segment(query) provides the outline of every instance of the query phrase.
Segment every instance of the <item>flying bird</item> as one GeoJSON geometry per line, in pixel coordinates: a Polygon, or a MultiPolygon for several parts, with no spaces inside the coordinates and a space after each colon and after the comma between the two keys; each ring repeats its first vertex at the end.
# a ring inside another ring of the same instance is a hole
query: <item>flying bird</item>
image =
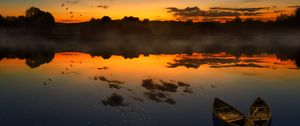
{"type": "Polygon", "coordinates": [[[100,5],[96,7],[100,8],[107,9],[108,9],[108,6],[104,5],[100,5]]]}
{"type": "Polygon", "coordinates": [[[69,8],[66,8],[67,11],[69,8]]]}
{"type": "Polygon", "coordinates": [[[64,3],[60,6],[64,7],[65,4],[64,3]]]}
{"type": "Polygon", "coordinates": [[[71,10],[70,14],[74,13],[72,12],[71,10]]]}

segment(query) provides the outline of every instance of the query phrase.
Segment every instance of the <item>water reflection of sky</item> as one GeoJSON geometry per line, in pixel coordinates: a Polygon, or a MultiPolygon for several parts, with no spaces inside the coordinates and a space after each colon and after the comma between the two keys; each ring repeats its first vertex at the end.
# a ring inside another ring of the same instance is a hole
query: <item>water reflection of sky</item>
{"type": "Polygon", "coordinates": [[[212,125],[211,108],[214,97],[219,97],[246,113],[251,103],[258,96],[264,98],[269,104],[272,110],[274,125],[298,125],[297,120],[300,102],[298,98],[300,89],[299,82],[300,74],[294,62],[290,60],[284,61],[278,60],[275,55],[257,55],[250,57],[242,56],[238,58],[225,53],[215,54],[203,54],[195,53],[191,55],[151,55],[147,56],[141,55],[137,58],[125,59],[120,56],[113,56],[107,60],[100,57],[92,57],[88,54],[78,53],[58,53],[51,62],[32,69],[26,65],[24,60],[16,59],[1,59],[0,64],[0,78],[1,82],[0,89],[0,122],[4,125],[150,125],[212,125]]]}

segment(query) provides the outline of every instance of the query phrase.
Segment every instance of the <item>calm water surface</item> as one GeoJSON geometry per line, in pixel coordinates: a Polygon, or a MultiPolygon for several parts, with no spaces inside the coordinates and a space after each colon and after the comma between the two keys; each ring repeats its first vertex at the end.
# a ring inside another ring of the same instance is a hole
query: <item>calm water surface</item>
{"type": "Polygon", "coordinates": [[[214,54],[194,53],[190,55],[179,54],[169,55],[141,55],[136,58],[126,59],[121,56],[114,55],[106,59],[97,56],[93,57],[88,54],[73,52],[56,53],[50,63],[34,65],[38,60],[29,61],[24,59],[1,59],[0,64],[0,126],[80,126],[86,125],[97,126],[115,126],[119,125],[154,126],[158,125],[175,126],[187,126],[191,125],[204,126],[213,126],[212,119],[212,103],[215,97],[219,98],[234,106],[247,115],[251,103],[257,97],[261,97],[268,103],[272,110],[273,118],[272,122],[273,126],[293,126],[300,125],[298,121],[300,101],[300,71],[292,60],[281,61],[274,55],[266,54],[256,55],[249,57],[243,55],[238,57],[225,53],[214,54]]]}

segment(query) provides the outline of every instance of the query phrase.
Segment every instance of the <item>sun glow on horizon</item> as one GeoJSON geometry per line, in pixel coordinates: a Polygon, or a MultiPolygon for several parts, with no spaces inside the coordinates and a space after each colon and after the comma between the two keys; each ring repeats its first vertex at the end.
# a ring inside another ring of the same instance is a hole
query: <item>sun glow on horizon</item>
{"type": "MultiPolygon", "coordinates": [[[[37,7],[45,11],[47,11],[53,14],[57,22],[82,22],[89,21],[92,17],[96,18],[100,18],[104,16],[110,16],[114,20],[121,19],[125,16],[130,16],[139,17],[141,21],[142,19],[159,20],[184,20],[191,19],[195,21],[203,21],[201,16],[195,17],[185,18],[187,17],[174,16],[174,13],[169,13],[167,7],[174,7],[178,9],[183,9],[189,7],[198,7],[202,11],[208,11],[211,7],[234,8],[251,8],[270,7],[267,9],[263,10],[252,13],[252,16],[239,16],[245,18],[250,18],[262,20],[274,20],[278,15],[282,14],[286,14],[290,15],[294,13],[295,8],[290,6],[296,6],[300,5],[300,0],[284,2],[280,1],[262,2],[264,1],[249,2],[229,0],[221,1],[214,0],[210,1],[207,0],[198,2],[194,0],[190,1],[184,1],[180,0],[176,1],[164,0],[153,1],[145,0],[140,1],[136,0],[128,0],[130,1],[122,0],[107,1],[87,0],[53,0],[55,1],[43,0],[39,1],[31,0],[26,1],[18,0],[10,1],[12,0],[4,0],[0,2],[0,14],[7,16],[15,16],[24,15],[25,10],[30,7],[33,6],[37,7]]],[[[203,19],[222,20],[220,21],[234,18],[234,16],[227,17],[225,16],[221,16],[219,17],[206,17],[203,19]]]]}

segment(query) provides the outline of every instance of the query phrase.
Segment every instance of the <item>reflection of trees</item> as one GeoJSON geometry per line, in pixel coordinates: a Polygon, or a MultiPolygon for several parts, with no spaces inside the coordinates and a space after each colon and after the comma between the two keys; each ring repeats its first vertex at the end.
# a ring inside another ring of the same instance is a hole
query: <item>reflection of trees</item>
{"type": "MultiPolygon", "coordinates": [[[[276,51],[276,53],[275,53],[278,59],[283,60],[281,61],[291,60],[295,61],[296,66],[299,67],[300,67],[300,49],[298,46],[298,49],[281,49],[280,51],[276,51]]],[[[296,46],[295,48],[297,48],[296,46]]]]}
{"type": "Polygon", "coordinates": [[[53,52],[27,52],[19,51],[21,52],[9,51],[0,51],[0,59],[5,58],[11,59],[12,58],[25,59],[25,61],[26,65],[30,67],[30,68],[34,68],[38,67],[43,64],[50,63],[54,57],[55,55],[55,53],[53,52]]]}
{"type": "MultiPolygon", "coordinates": [[[[296,66],[300,68],[300,49],[299,49],[296,54],[295,57],[295,64],[298,65],[296,66]]],[[[300,13],[300,12],[299,11],[299,13],[300,13]]]]}
{"type": "Polygon", "coordinates": [[[30,68],[34,68],[38,67],[43,64],[50,63],[54,57],[56,55],[53,53],[44,52],[42,53],[35,54],[27,58],[26,59],[26,63],[30,68]]]}
{"type": "Polygon", "coordinates": [[[107,50],[101,51],[97,51],[89,52],[89,53],[92,57],[96,56],[100,56],[104,59],[109,59],[113,54],[109,49],[107,50]]]}

